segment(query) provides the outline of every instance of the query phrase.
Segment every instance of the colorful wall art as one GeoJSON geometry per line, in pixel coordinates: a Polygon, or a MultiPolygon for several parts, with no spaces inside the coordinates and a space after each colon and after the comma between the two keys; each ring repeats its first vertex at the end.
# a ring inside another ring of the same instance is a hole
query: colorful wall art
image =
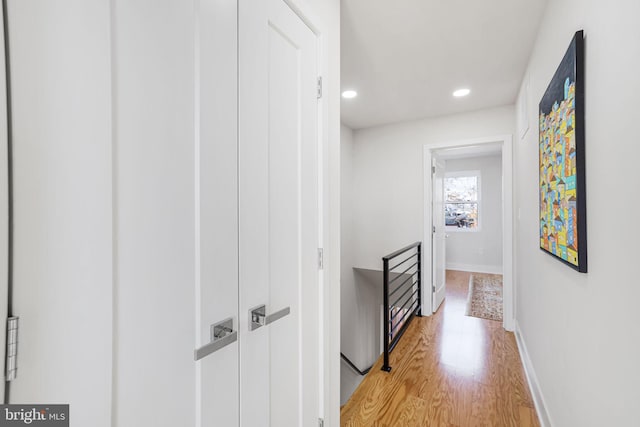
{"type": "Polygon", "coordinates": [[[539,104],[539,162],[540,248],[580,272],[587,272],[585,167],[584,126],[584,49],[583,32],[578,30],[539,104]]]}

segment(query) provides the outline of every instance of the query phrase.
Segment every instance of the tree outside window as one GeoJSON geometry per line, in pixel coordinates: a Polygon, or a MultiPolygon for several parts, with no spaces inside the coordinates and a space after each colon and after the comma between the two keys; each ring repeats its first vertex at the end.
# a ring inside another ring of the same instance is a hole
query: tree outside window
{"type": "Polygon", "coordinates": [[[475,231],[479,230],[480,175],[479,171],[467,171],[463,172],[446,173],[444,180],[445,220],[446,228],[450,230],[471,231],[475,231]]]}

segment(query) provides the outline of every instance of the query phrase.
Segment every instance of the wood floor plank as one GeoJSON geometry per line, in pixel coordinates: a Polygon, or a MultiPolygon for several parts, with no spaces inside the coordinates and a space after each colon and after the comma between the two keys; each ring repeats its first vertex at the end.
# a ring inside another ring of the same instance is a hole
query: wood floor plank
{"type": "Polygon", "coordinates": [[[529,407],[519,406],[519,417],[520,427],[539,427],[540,425],[538,421],[535,409],[529,407]]]}
{"type": "Polygon", "coordinates": [[[456,405],[454,388],[455,388],[455,374],[442,373],[438,371],[436,374],[437,378],[432,380],[428,383],[429,387],[422,391],[427,405],[426,416],[423,420],[423,425],[446,426],[455,425],[455,409],[456,405]]]}
{"type": "Polygon", "coordinates": [[[509,427],[540,427],[523,370],[514,335],[504,330],[500,322],[464,316],[470,272],[447,271],[447,297],[436,314],[414,319],[390,356],[391,373],[381,371],[382,361],[381,357],[341,410],[341,427],[429,426],[462,427],[476,426],[509,427]]]}
{"type": "MultiPolygon", "coordinates": [[[[472,422],[471,427],[497,427],[502,425],[499,421],[501,417],[499,413],[500,401],[498,394],[492,387],[481,384],[477,384],[473,399],[471,416],[472,422]]],[[[514,426],[518,424],[510,424],[514,426]]]]}
{"type": "Polygon", "coordinates": [[[403,404],[396,420],[395,425],[399,427],[405,427],[420,426],[425,418],[426,406],[426,402],[423,400],[413,396],[409,396],[403,404]]]}

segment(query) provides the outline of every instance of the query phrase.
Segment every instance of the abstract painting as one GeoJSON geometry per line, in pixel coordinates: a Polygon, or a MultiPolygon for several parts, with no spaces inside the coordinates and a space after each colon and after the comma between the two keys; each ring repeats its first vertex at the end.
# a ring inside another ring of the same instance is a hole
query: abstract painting
{"type": "Polygon", "coordinates": [[[539,194],[540,248],[580,272],[587,273],[585,163],[584,106],[584,48],[583,31],[577,31],[539,104],[539,194]]]}

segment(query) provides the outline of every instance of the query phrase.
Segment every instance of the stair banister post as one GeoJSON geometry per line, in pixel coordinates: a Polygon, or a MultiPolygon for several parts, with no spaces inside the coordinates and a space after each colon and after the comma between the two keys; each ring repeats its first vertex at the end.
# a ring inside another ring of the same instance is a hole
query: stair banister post
{"type": "Polygon", "coordinates": [[[383,258],[383,323],[383,336],[384,356],[383,365],[381,369],[387,372],[391,370],[389,363],[389,338],[390,334],[389,315],[389,261],[387,258],[383,258]]]}
{"type": "Polygon", "coordinates": [[[419,243],[417,247],[417,279],[418,293],[417,295],[419,307],[417,314],[420,318],[422,315],[422,280],[421,275],[422,277],[421,260],[422,255],[421,248],[421,243],[419,243]]]}

